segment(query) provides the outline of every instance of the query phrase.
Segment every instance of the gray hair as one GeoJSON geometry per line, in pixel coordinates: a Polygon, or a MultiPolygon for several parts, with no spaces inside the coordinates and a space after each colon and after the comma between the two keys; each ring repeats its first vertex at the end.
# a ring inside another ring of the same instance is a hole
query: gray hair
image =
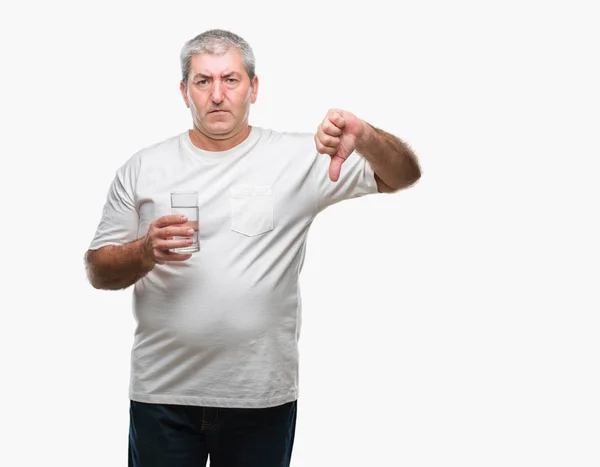
{"type": "Polygon", "coordinates": [[[255,59],[253,51],[249,44],[241,37],[229,31],[218,29],[213,29],[204,32],[186,42],[182,48],[180,56],[182,76],[183,83],[187,88],[187,84],[190,70],[191,60],[194,55],[206,53],[220,55],[226,53],[230,48],[234,47],[238,49],[240,53],[244,67],[250,79],[251,83],[255,75],[255,59]]]}

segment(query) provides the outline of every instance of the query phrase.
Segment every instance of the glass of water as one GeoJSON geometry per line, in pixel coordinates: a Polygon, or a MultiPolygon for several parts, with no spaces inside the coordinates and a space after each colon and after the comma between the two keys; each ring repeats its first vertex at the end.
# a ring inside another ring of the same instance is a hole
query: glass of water
{"type": "MultiPolygon", "coordinates": [[[[187,222],[183,225],[194,230],[194,232],[191,245],[184,247],[171,249],[172,251],[183,254],[198,252],[200,248],[198,231],[199,229],[199,209],[197,204],[198,196],[198,191],[178,191],[176,192],[171,192],[171,213],[183,215],[187,217],[187,222]]],[[[189,238],[187,237],[174,236],[173,240],[189,238]]]]}

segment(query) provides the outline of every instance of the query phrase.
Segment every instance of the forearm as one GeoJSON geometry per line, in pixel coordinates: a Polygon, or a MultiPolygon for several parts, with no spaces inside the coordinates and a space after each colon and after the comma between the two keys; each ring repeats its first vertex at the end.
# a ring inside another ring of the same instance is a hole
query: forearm
{"type": "Polygon", "coordinates": [[[124,289],[135,283],[153,269],[156,264],[147,252],[146,236],[133,242],[120,246],[109,245],[96,250],[89,250],[85,257],[88,278],[93,287],[98,289],[115,290],[124,289]]]}
{"type": "Polygon", "coordinates": [[[356,149],[370,164],[378,178],[392,191],[396,191],[408,187],[417,181],[421,174],[419,165],[416,157],[412,150],[400,139],[363,121],[363,132],[356,141],[356,149]]]}

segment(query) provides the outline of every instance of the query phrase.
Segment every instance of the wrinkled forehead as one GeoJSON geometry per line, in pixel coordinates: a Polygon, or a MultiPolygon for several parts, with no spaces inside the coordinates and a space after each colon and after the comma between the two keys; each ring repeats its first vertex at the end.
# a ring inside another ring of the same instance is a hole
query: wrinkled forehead
{"type": "Polygon", "coordinates": [[[242,76],[247,76],[243,63],[241,55],[236,48],[232,48],[223,54],[214,54],[206,53],[194,55],[191,59],[190,68],[190,79],[199,74],[207,76],[220,76],[229,75],[236,72],[242,76]]]}

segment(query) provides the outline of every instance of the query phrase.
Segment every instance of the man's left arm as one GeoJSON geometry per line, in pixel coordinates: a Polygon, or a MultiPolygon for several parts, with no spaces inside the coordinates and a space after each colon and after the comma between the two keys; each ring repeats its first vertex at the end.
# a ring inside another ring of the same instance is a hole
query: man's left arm
{"type": "Polygon", "coordinates": [[[416,157],[412,150],[402,141],[398,138],[361,120],[363,129],[356,141],[356,151],[368,161],[374,171],[378,189],[381,193],[391,193],[408,187],[416,182],[421,176],[420,168],[416,157]]]}
{"type": "Polygon", "coordinates": [[[315,137],[315,142],[319,153],[328,154],[331,158],[329,173],[330,179],[334,182],[338,180],[343,162],[349,157],[351,153],[355,150],[367,160],[374,172],[379,193],[391,193],[403,189],[415,183],[420,178],[421,172],[417,159],[410,147],[398,138],[361,120],[350,112],[336,109],[329,111],[317,130],[315,137]]]}

